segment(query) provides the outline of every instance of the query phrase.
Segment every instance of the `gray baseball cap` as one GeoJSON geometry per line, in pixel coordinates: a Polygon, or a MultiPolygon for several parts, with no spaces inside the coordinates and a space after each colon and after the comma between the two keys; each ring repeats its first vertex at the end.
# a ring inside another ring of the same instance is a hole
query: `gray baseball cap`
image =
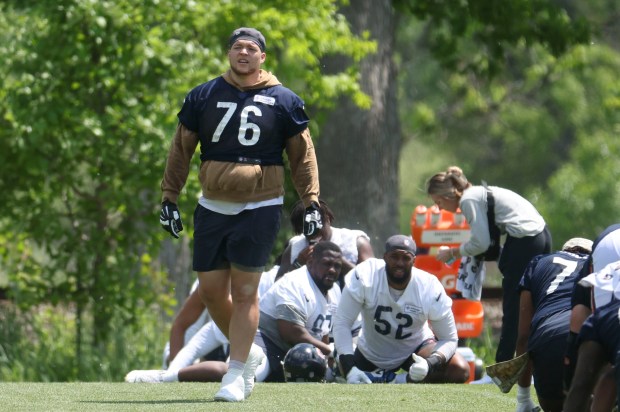
{"type": "Polygon", "coordinates": [[[386,240],[385,247],[385,254],[394,250],[401,250],[409,253],[415,256],[416,250],[416,245],[414,240],[410,236],[400,235],[393,235],[386,240]]]}

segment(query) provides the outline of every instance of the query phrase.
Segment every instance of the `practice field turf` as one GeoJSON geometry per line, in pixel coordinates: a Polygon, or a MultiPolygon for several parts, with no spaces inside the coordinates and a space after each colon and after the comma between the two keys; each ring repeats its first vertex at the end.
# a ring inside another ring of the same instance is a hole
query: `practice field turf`
{"type": "Polygon", "coordinates": [[[484,412],[513,411],[516,406],[516,385],[509,394],[502,394],[495,385],[406,385],[384,384],[362,385],[328,384],[273,384],[259,383],[251,397],[245,402],[233,404],[214,402],[213,397],[220,385],[216,383],[134,384],[124,383],[0,383],[0,411],[150,411],[154,410],[171,411],[220,411],[229,410],[252,411],[311,411],[315,412],[334,411],[354,412],[359,411],[435,411],[484,412]]]}

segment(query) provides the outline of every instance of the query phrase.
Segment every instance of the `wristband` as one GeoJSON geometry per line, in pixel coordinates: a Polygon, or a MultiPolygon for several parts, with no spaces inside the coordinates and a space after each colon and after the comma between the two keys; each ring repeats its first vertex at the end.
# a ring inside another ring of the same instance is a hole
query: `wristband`
{"type": "Polygon", "coordinates": [[[431,373],[436,371],[442,367],[444,363],[444,359],[442,355],[437,352],[433,352],[426,360],[429,366],[428,373],[431,373]]]}
{"type": "Polygon", "coordinates": [[[296,258],[293,263],[293,265],[295,268],[299,268],[303,266],[296,258]]]}
{"type": "Polygon", "coordinates": [[[345,355],[341,355],[338,357],[339,363],[344,377],[345,376],[346,377],[351,369],[355,366],[354,355],[352,354],[347,354],[345,355]]]}

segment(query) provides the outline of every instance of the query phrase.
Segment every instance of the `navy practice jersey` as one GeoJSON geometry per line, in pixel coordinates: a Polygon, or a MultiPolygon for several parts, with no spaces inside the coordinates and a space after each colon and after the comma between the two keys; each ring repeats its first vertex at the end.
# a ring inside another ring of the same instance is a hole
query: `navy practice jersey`
{"type": "MultiPolygon", "coordinates": [[[[582,267],[587,262],[587,256],[563,251],[536,256],[527,267],[520,282],[519,290],[527,290],[531,292],[534,309],[534,314],[532,320],[532,330],[535,331],[541,322],[548,317],[557,313],[571,309],[571,297],[574,284],[577,280],[582,267]]],[[[568,332],[568,324],[565,331],[568,332]]]]}
{"type": "Polygon", "coordinates": [[[178,115],[179,121],[189,129],[198,133],[201,146],[201,161],[209,160],[266,165],[283,165],[282,153],[286,143],[286,139],[296,135],[306,129],[309,119],[304,110],[304,103],[297,95],[282,85],[269,86],[265,88],[242,91],[227,83],[221,76],[193,89],[186,97],[182,108],[178,115]]]}
{"type": "Polygon", "coordinates": [[[579,336],[579,342],[589,341],[593,341],[597,342],[603,346],[606,352],[609,362],[615,362],[617,353],[620,349],[620,300],[612,300],[610,303],[599,308],[591,315],[587,318],[581,328],[579,336]]]}

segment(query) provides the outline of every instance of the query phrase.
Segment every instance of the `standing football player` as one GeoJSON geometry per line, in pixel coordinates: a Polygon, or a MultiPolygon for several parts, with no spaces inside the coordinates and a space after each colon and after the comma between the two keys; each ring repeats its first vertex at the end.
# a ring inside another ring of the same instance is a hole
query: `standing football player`
{"type": "Polygon", "coordinates": [[[407,382],[450,383],[463,383],[469,378],[469,366],[463,357],[456,352],[458,337],[452,310],[452,301],[437,278],[431,274],[414,267],[416,245],[412,238],[404,235],[395,235],[387,239],[383,259],[371,258],[357,265],[347,276],[347,281],[335,317],[333,334],[340,367],[348,383],[371,383],[371,378],[366,372],[381,370],[385,375],[403,369],[408,372],[407,382]],[[361,312],[362,329],[355,349],[351,332],[352,326],[361,312]]]}
{"type": "Polygon", "coordinates": [[[215,399],[221,401],[241,402],[251,394],[256,368],[264,356],[260,348],[252,345],[259,318],[257,292],[261,273],[267,263],[280,226],[284,189],[284,170],[283,151],[286,150],[294,184],[306,208],[303,231],[310,236],[321,227],[318,205],[319,185],[318,170],[314,148],[308,128],[309,119],[304,110],[304,103],[299,97],[280,83],[275,76],[260,68],[266,59],[266,44],[264,36],[257,29],[244,27],[234,30],[228,41],[229,70],[222,75],[195,88],[189,92],[178,115],[179,121],[168,156],[162,183],[162,209],[159,223],[176,239],[183,228],[177,202],[180,193],[186,182],[192,158],[199,142],[201,163],[199,174],[202,192],[194,214],[194,240],[193,269],[198,273],[200,294],[216,324],[230,341],[230,363],[215,399]]]}
{"type": "Polygon", "coordinates": [[[528,352],[530,363],[519,378],[517,392],[517,412],[529,412],[536,408],[530,396],[530,388],[533,374],[535,388],[540,405],[545,412],[560,412],[564,401],[563,378],[564,353],[566,349],[569,330],[572,291],[582,269],[586,263],[592,248],[592,241],[584,238],[572,238],[564,244],[561,251],[535,257],[528,266],[520,283],[520,301],[519,332],[517,340],[517,356],[528,352]]]}

